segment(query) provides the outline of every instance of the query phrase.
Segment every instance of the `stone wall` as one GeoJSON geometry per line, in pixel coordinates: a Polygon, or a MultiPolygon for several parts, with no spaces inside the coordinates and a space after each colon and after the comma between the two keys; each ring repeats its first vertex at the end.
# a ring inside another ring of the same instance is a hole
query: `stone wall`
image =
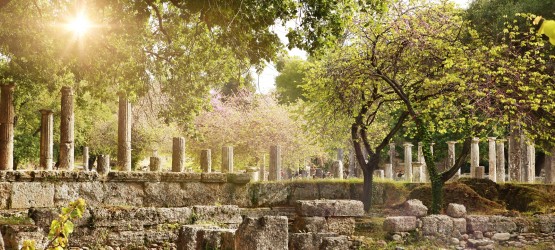
{"type": "MultiPolygon", "coordinates": [[[[106,177],[95,172],[71,171],[0,171],[0,209],[21,209],[47,207],[61,207],[78,198],[84,198],[89,206],[123,206],[146,207],[180,207],[198,205],[209,205],[220,204],[237,205],[241,207],[259,207],[294,206],[297,200],[332,199],[347,199],[360,200],[360,195],[362,191],[362,183],[342,181],[296,182],[258,182],[250,183],[250,176],[245,173],[187,173],[165,172],[110,172],[106,177]]],[[[398,204],[404,200],[408,189],[388,186],[396,184],[375,182],[372,194],[373,204],[378,206],[398,204]]],[[[409,189],[417,184],[405,184],[409,189]]]]}
{"type": "Polygon", "coordinates": [[[99,175],[95,172],[53,171],[0,171],[0,209],[18,209],[65,206],[71,201],[80,197],[86,200],[88,206],[123,206],[146,207],[180,207],[196,205],[235,204],[244,205],[247,201],[247,184],[250,180],[247,174],[230,173],[226,174],[218,173],[184,173],[162,172],[157,173],[147,172],[112,172],[105,176],[99,175]]]}

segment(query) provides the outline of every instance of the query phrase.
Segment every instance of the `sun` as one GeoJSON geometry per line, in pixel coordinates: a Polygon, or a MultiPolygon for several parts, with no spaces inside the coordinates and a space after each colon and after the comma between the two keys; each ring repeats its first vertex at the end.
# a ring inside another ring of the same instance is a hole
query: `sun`
{"type": "Polygon", "coordinates": [[[67,24],[67,28],[72,32],[78,37],[82,37],[83,36],[89,31],[92,26],[91,22],[90,22],[85,14],[86,13],[81,12],[72,20],[67,24]]]}

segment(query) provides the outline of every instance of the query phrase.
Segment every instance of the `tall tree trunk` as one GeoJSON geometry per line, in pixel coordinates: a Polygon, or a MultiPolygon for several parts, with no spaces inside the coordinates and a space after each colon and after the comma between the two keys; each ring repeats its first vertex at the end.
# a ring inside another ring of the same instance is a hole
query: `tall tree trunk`
{"type": "Polygon", "coordinates": [[[363,180],[363,189],[361,199],[364,205],[364,209],[365,211],[369,211],[371,207],[372,201],[373,181],[373,171],[370,171],[367,167],[363,167],[362,170],[364,179],[363,180]]]}
{"type": "Polygon", "coordinates": [[[443,192],[444,180],[443,182],[439,175],[437,175],[430,178],[431,180],[432,201],[431,208],[431,214],[438,214],[441,212],[443,203],[443,192]]]}

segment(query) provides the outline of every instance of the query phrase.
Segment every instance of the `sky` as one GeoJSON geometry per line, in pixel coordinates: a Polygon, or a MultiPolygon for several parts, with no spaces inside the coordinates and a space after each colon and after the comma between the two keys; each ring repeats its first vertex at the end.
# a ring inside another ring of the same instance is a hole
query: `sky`
{"type": "MultiPolygon", "coordinates": [[[[268,63],[261,74],[259,75],[253,72],[253,76],[258,86],[257,88],[257,92],[262,93],[268,93],[275,90],[275,77],[279,74],[272,63],[268,63]]],[[[289,43],[286,37],[287,29],[285,26],[279,25],[275,25],[272,29],[280,38],[283,44],[289,43]]],[[[287,51],[290,56],[298,56],[306,59],[307,55],[307,52],[297,49],[287,50],[287,51]]],[[[453,1],[463,8],[466,8],[471,1],[472,0],[451,0],[453,1]]]]}

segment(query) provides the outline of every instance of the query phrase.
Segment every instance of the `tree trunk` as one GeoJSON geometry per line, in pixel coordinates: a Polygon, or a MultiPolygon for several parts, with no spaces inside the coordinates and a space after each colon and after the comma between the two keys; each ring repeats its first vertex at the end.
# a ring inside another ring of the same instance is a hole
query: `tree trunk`
{"type": "Polygon", "coordinates": [[[431,210],[431,214],[438,214],[441,212],[443,203],[443,188],[444,184],[439,175],[438,177],[437,175],[430,178],[431,180],[432,200],[431,210]]]}
{"type": "Polygon", "coordinates": [[[364,177],[363,182],[363,189],[361,197],[361,199],[364,205],[364,209],[366,212],[370,210],[372,202],[373,181],[373,171],[371,171],[367,168],[362,168],[363,176],[364,177]]]}

